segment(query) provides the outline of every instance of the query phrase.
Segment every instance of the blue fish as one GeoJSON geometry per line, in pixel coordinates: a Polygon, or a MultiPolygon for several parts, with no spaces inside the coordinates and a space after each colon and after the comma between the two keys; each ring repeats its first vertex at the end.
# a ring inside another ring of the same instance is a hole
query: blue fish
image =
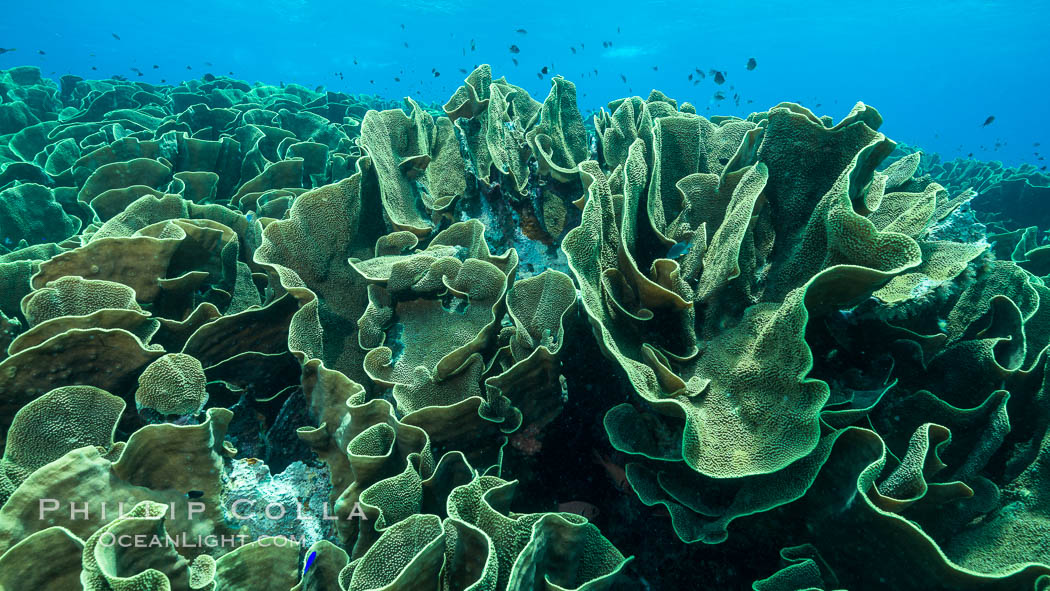
{"type": "Polygon", "coordinates": [[[254,211],[248,211],[245,217],[249,223],[253,222],[255,218],[255,214],[254,211]]]}
{"type": "Polygon", "coordinates": [[[691,241],[687,241],[683,242],[679,242],[673,245],[669,250],[666,256],[669,259],[677,259],[687,254],[691,247],[691,241]]]}
{"type": "Polygon", "coordinates": [[[306,561],[304,569],[304,575],[309,570],[313,563],[316,557],[316,551],[311,552],[306,561]]]}

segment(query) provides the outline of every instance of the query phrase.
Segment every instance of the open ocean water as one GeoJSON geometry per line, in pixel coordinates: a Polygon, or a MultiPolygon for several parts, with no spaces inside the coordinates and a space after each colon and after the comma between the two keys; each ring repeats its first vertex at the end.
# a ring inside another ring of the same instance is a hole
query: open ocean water
{"type": "Polygon", "coordinates": [[[145,3],[46,1],[0,5],[0,590],[370,591],[1019,590],[1050,590],[1050,175],[1044,155],[1050,147],[1050,2],[355,2],[280,0],[145,3]]]}

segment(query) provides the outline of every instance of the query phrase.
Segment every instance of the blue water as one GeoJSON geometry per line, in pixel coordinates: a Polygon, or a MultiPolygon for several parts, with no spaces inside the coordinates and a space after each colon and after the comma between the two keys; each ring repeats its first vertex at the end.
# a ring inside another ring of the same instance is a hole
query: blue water
{"type": "Polygon", "coordinates": [[[885,116],[884,132],[892,139],[918,145],[949,158],[973,152],[976,158],[1039,164],[1035,141],[1050,147],[1050,122],[1047,115],[1050,2],[719,2],[514,2],[416,1],[399,3],[289,0],[185,2],[8,2],[0,23],[0,47],[18,49],[0,56],[0,69],[35,63],[48,75],[75,74],[89,79],[117,74],[152,83],[173,82],[210,72],[270,83],[291,82],[349,92],[373,92],[393,98],[407,95],[443,104],[475,64],[486,63],[540,100],[548,93],[550,76],[559,73],[577,84],[581,111],[599,108],[616,97],[648,94],[652,87],[698,106],[698,113],[744,115],[788,99],[839,119],[859,100],[875,106],[885,116]],[[686,77],[696,68],[726,71],[726,84],[717,87],[709,75],[696,86],[686,77]],[[717,89],[729,98],[720,102],[711,99],[717,89]],[[754,71],[744,68],[751,56],[758,62],[754,71]],[[541,79],[536,75],[544,65],[551,72],[541,79]],[[990,114],[996,121],[987,127],[980,126],[990,114]],[[516,55],[507,50],[512,43],[521,49],[516,55]]]}

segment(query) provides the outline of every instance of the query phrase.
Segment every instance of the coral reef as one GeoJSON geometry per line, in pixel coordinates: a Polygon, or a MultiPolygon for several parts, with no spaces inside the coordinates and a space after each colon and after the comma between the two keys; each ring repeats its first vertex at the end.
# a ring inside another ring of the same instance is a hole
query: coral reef
{"type": "Polygon", "coordinates": [[[837,122],[791,102],[742,118],[705,116],[659,92],[616,100],[586,121],[577,109],[575,84],[557,75],[542,103],[482,64],[443,106],[212,77],[165,87],[121,80],[45,79],[31,66],[0,73],[0,589],[399,590],[854,589],[1046,589],[1050,583],[1047,516],[1047,348],[1050,343],[1050,248],[1042,234],[1047,178],[1033,169],[930,161],[879,133],[882,116],[862,103],[837,122]],[[122,547],[114,540],[142,538],[157,543],[122,547]]]}

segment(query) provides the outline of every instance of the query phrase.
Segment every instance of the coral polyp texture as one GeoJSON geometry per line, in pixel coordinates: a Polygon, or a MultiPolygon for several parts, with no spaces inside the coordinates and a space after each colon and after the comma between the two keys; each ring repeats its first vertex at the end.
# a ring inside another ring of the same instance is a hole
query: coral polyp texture
{"type": "Polygon", "coordinates": [[[28,66],[0,73],[0,589],[365,591],[429,589],[475,591],[678,589],[1050,589],[1047,350],[1050,340],[1050,248],[1045,239],[1048,179],[1033,168],[930,158],[883,135],[879,111],[861,102],[838,121],[789,102],[744,117],[705,117],[661,93],[617,99],[592,117],[579,113],[574,84],[558,75],[542,102],[482,65],[443,106],[211,77],[170,86],[65,76],[56,84],[28,66]]]}

